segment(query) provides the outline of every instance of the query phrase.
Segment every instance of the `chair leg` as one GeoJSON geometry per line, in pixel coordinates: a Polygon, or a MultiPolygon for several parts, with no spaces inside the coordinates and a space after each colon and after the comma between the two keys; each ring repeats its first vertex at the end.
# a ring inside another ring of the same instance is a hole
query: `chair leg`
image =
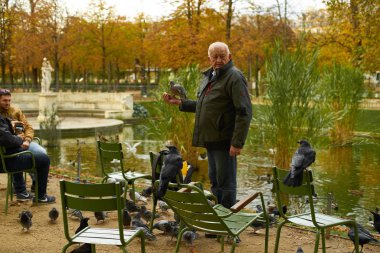
{"type": "Polygon", "coordinates": [[[157,205],[158,200],[157,199],[154,193],[153,194],[153,200],[152,215],[150,223],[149,228],[152,232],[153,229],[153,225],[155,217],[157,205]]]}
{"type": "Polygon", "coordinates": [[[124,246],[118,246],[120,250],[124,253],[128,253],[128,252],[124,246]]]}
{"type": "Polygon", "coordinates": [[[145,238],[143,234],[140,238],[141,238],[141,253],[145,253],[145,238]]]}
{"type": "Polygon", "coordinates": [[[268,253],[268,249],[269,237],[269,220],[266,220],[265,236],[265,251],[263,252],[268,253]]]}
{"type": "Polygon", "coordinates": [[[70,242],[66,244],[62,249],[61,253],[65,253],[68,248],[69,247],[74,244],[76,243],[70,242]]]}
{"type": "Polygon", "coordinates": [[[91,244],[91,253],[96,253],[96,249],[95,244],[91,244]]]}
{"type": "Polygon", "coordinates": [[[135,186],[134,181],[131,181],[131,185],[132,185],[131,189],[130,193],[131,191],[132,200],[135,204],[136,203],[135,194],[135,186]]]}
{"type": "Polygon", "coordinates": [[[282,226],[287,222],[285,221],[284,221],[280,223],[277,229],[276,235],[276,239],[274,253],[277,253],[278,252],[279,244],[280,237],[282,226]]]}
{"type": "Polygon", "coordinates": [[[182,238],[182,237],[184,233],[185,232],[189,230],[188,228],[183,228],[178,235],[177,240],[176,247],[174,252],[177,253],[178,253],[180,245],[182,238]]]}
{"type": "Polygon", "coordinates": [[[38,201],[38,197],[39,197],[38,193],[39,189],[39,184],[37,174],[34,175],[36,175],[35,180],[35,194],[36,204],[37,206],[39,202],[38,201]]]}
{"type": "Polygon", "coordinates": [[[359,242],[358,229],[356,223],[354,223],[354,232],[355,236],[354,241],[355,241],[354,246],[355,244],[354,249],[356,252],[357,253],[362,252],[362,250],[363,246],[359,252],[359,242]]]}
{"type": "Polygon", "coordinates": [[[314,253],[318,253],[319,242],[320,234],[320,230],[318,229],[316,233],[316,238],[315,242],[314,253]]]}
{"type": "Polygon", "coordinates": [[[230,253],[234,253],[235,251],[236,243],[235,239],[237,238],[235,237],[233,237],[232,241],[233,239],[233,241],[230,253]]]}
{"type": "Polygon", "coordinates": [[[326,253],[325,237],[325,229],[323,228],[321,228],[322,245],[322,252],[325,253],[326,253]]]}
{"type": "Polygon", "coordinates": [[[5,215],[7,215],[8,205],[8,200],[10,196],[12,201],[12,196],[13,192],[11,188],[12,188],[12,174],[7,174],[7,183],[6,200],[4,210],[5,215]]]}

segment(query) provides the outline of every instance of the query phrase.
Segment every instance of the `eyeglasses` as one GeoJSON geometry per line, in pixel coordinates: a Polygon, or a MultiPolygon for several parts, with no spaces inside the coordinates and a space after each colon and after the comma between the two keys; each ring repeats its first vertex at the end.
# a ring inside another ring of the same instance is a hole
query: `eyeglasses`
{"type": "Polygon", "coordinates": [[[9,95],[12,93],[7,89],[0,89],[0,95],[9,95]]]}

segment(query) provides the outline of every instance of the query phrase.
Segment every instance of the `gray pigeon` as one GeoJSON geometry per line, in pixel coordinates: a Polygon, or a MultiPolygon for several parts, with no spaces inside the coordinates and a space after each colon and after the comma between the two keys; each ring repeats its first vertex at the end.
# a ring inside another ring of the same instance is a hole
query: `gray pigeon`
{"type": "Polygon", "coordinates": [[[137,230],[142,230],[144,233],[145,238],[150,241],[154,241],[158,239],[156,237],[148,228],[144,227],[135,227],[137,228],[133,228],[137,230]]]}
{"type": "MultiPolygon", "coordinates": [[[[146,222],[150,222],[151,219],[153,214],[151,211],[147,210],[146,206],[144,205],[142,205],[140,211],[141,216],[146,222]]],[[[156,212],[154,218],[159,218],[159,216],[156,212]]]]}
{"type": "Polygon", "coordinates": [[[104,211],[97,211],[93,213],[95,214],[94,215],[97,220],[97,224],[99,221],[105,222],[106,214],[104,211]]]}
{"type": "Polygon", "coordinates": [[[23,228],[22,230],[26,229],[28,232],[29,230],[32,225],[32,218],[33,216],[30,211],[23,211],[19,214],[20,222],[23,228]]]}
{"type": "Polygon", "coordinates": [[[83,218],[82,212],[79,210],[75,209],[71,209],[71,212],[70,217],[74,216],[74,217],[79,219],[80,220],[84,219],[83,218]]]}
{"type": "Polygon", "coordinates": [[[174,81],[170,81],[169,86],[170,84],[170,91],[173,96],[178,96],[182,99],[187,99],[186,91],[184,87],[179,84],[176,84],[174,81]]]}
{"type": "Polygon", "coordinates": [[[51,222],[55,222],[57,219],[59,215],[59,214],[58,210],[54,207],[49,211],[49,217],[51,222]]]}
{"type": "Polygon", "coordinates": [[[126,199],[125,201],[127,202],[125,204],[127,209],[129,212],[139,212],[140,210],[140,208],[131,200],[126,199]]]}
{"type": "Polygon", "coordinates": [[[303,176],[303,170],[310,166],[315,160],[316,154],[315,152],[309,143],[305,140],[301,140],[298,142],[301,146],[297,149],[292,158],[290,171],[288,173],[284,179],[283,183],[288,186],[295,187],[299,186],[302,184],[303,176]]]}
{"type": "Polygon", "coordinates": [[[185,242],[190,245],[192,245],[192,244],[197,237],[198,239],[198,234],[192,231],[187,231],[185,232],[184,232],[182,237],[185,242]]]}
{"type": "Polygon", "coordinates": [[[180,175],[183,164],[183,162],[182,158],[177,149],[175,146],[167,146],[169,150],[168,154],[164,157],[163,165],[160,176],[160,183],[157,192],[157,197],[161,198],[165,195],[169,182],[175,179],[177,175],[180,175]]]}
{"type": "Polygon", "coordinates": [[[132,218],[131,222],[132,228],[143,227],[149,229],[147,225],[141,220],[141,215],[142,214],[138,213],[132,218]]]}
{"type": "Polygon", "coordinates": [[[304,253],[303,249],[299,246],[296,252],[297,253],[304,253]]]}
{"type": "Polygon", "coordinates": [[[157,203],[159,208],[163,211],[168,211],[170,208],[165,201],[160,200],[159,199],[157,203]]]}

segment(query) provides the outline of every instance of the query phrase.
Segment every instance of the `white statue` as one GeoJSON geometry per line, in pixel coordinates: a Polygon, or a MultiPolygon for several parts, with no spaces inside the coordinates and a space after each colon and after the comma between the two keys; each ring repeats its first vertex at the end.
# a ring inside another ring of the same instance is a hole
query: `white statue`
{"type": "Polygon", "coordinates": [[[49,93],[50,85],[52,80],[51,73],[54,70],[47,59],[48,58],[43,58],[43,61],[41,69],[42,74],[41,87],[41,92],[44,93],[49,93]]]}

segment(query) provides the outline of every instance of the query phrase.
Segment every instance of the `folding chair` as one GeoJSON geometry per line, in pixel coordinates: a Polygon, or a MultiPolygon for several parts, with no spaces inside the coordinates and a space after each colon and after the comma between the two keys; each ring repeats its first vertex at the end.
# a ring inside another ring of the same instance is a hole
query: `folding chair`
{"type": "Polygon", "coordinates": [[[95,244],[113,245],[118,247],[125,253],[127,252],[126,247],[135,237],[141,237],[141,252],[145,253],[145,243],[143,230],[128,230],[123,228],[123,221],[122,210],[124,207],[125,202],[122,198],[122,187],[120,183],[92,184],[80,184],[61,180],[60,185],[64,230],[65,236],[68,242],[62,249],[62,253],[66,252],[69,246],[74,244],[85,243],[91,244],[92,252],[96,252],[95,244]],[[67,209],[70,208],[85,211],[117,211],[118,223],[118,228],[96,228],[89,226],[83,229],[76,234],[71,236],[69,231],[67,209]]]}
{"type": "MultiPolygon", "coordinates": [[[[256,193],[240,201],[232,207],[228,209],[219,204],[212,207],[201,189],[194,185],[197,183],[183,184],[176,184],[170,183],[167,191],[163,199],[181,219],[181,225],[180,232],[177,238],[177,244],[174,252],[178,252],[183,233],[192,229],[218,235],[220,236],[221,252],[224,252],[224,236],[230,236],[234,239],[231,249],[231,253],[235,250],[237,237],[254,221],[258,219],[264,219],[266,227],[265,238],[265,253],[268,251],[269,221],[265,208],[264,199],[261,192],[256,193]],[[251,213],[240,211],[245,206],[259,196],[263,207],[263,212],[259,213],[251,213]],[[176,192],[177,187],[181,189],[176,192]]],[[[160,182],[156,180],[155,185],[157,188],[160,182]]]]}
{"type": "Polygon", "coordinates": [[[359,253],[358,240],[358,229],[354,220],[346,220],[316,212],[314,208],[313,200],[312,196],[315,195],[312,174],[311,170],[305,170],[304,172],[302,185],[298,187],[290,187],[284,184],[283,180],[289,171],[279,169],[273,166],[274,184],[274,188],[277,202],[277,206],[282,207],[284,202],[283,198],[287,195],[305,196],[308,201],[310,212],[303,213],[289,216],[284,214],[281,208],[279,208],[279,212],[284,221],[280,223],[277,229],[275,248],[275,253],[278,252],[279,243],[282,226],[287,223],[292,223],[303,226],[311,227],[317,229],[314,253],[318,252],[320,234],[322,234],[322,249],[323,253],[326,253],[325,238],[325,229],[333,226],[342,225],[353,226],[355,233],[355,247],[356,253],[359,253]]]}
{"type": "Polygon", "coordinates": [[[122,147],[121,143],[113,143],[97,141],[97,145],[100,158],[101,167],[102,171],[104,177],[102,182],[106,182],[108,178],[112,178],[119,182],[124,181],[126,186],[125,193],[126,195],[128,184],[132,185],[131,186],[131,193],[132,199],[135,203],[135,180],[140,179],[146,179],[151,180],[151,174],[142,173],[131,170],[126,171],[124,168],[123,154],[122,147]],[[120,171],[109,172],[106,167],[111,165],[111,161],[116,161],[118,160],[120,171]]]}
{"type": "MultiPolygon", "coordinates": [[[[1,165],[4,172],[7,173],[7,178],[8,176],[7,182],[6,201],[4,210],[5,214],[7,214],[8,206],[8,200],[13,200],[13,174],[22,172],[37,173],[35,166],[35,162],[34,155],[29,151],[28,150],[8,155],[6,155],[6,151],[5,147],[1,146],[0,147],[0,155],[1,165]],[[26,170],[17,170],[17,168],[15,168],[11,170],[6,166],[6,159],[10,159],[25,154],[31,154],[32,164],[31,168],[30,168],[26,170]]],[[[38,199],[38,180],[36,176],[36,185],[35,198],[38,199]]],[[[36,205],[38,205],[38,201],[37,200],[36,205]]]]}

